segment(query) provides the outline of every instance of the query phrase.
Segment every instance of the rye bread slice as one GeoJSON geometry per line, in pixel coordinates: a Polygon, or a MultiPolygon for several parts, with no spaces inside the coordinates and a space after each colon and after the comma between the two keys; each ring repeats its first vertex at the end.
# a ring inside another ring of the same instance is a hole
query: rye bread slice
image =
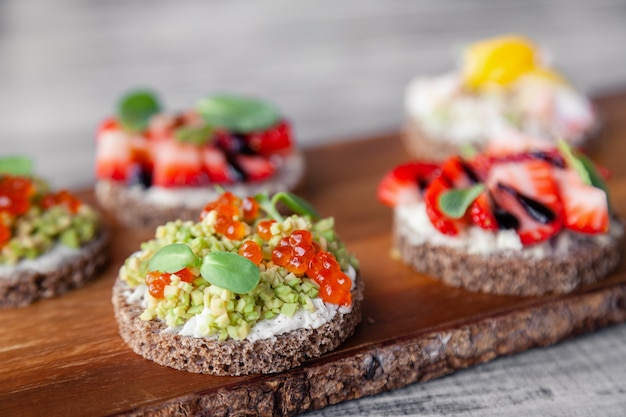
{"type": "Polygon", "coordinates": [[[396,218],[394,228],[394,243],[403,261],[419,272],[440,280],[449,285],[464,288],[471,291],[504,295],[535,296],[551,293],[567,293],[582,285],[593,283],[607,277],[618,266],[621,256],[623,240],[623,233],[608,236],[607,242],[601,244],[592,239],[584,238],[577,239],[573,249],[566,255],[549,256],[539,259],[521,256],[511,252],[491,255],[471,254],[459,249],[446,246],[436,246],[428,243],[412,244],[405,231],[409,229],[396,218]]]}
{"type": "Polygon", "coordinates": [[[98,274],[108,262],[109,256],[108,246],[109,242],[109,232],[103,229],[93,239],[70,256],[65,257],[55,265],[37,270],[17,264],[10,273],[0,276],[0,307],[21,307],[26,306],[39,299],[50,298],[61,295],[69,291],[83,286],[98,276],[98,274]]]}
{"type": "Polygon", "coordinates": [[[336,348],[354,333],[355,329],[361,318],[361,306],[364,284],[358,276],[352,294],[353,303],[351,311],[344,314],[338,313],[327,323],[316,329],[300,329],[273,337],[252,342],[245,340],[240,341],[231,339],[221,341],[214,339],[183,336],[167,331],[164,323],[156,320],[144,321],[138,319],[143,310],[139,302],[129,304],[124,293],[129,287],[118,278],[114,285],[112,300],[121,336],[134,352],[161,365],[190,372],[226,376],[281,372],[298,366],[306,360],[318,357],[336,348]]]}
{"type": "MultiPolygon", "coordinates": [[[[105,180],[96,181],[95,193],[100,206],[104,208],[121,224],[129,227],[142,228],[153,228],[176,219],[197,221],[202,210],[207,203],[217,197],[220,193],[215,186],[199,187],[198,191],[207,194],[207,199],[199,202],[186,201],[183,195],[177,201],[164,203],[165,202],[152,200],[148,196],[148,190],[138,185],[130,187],[123,183],[105,180]]],[[[304,157],[300,152],[287,157],[284,163],[269,180],[249,183],[226,184],[221,187],[227,191],[231,191],[240,196],[253,195],[264,191],[271,194],[281,191],[293,191],[299,186],[304,175],[305,165],[304,157]]]]}

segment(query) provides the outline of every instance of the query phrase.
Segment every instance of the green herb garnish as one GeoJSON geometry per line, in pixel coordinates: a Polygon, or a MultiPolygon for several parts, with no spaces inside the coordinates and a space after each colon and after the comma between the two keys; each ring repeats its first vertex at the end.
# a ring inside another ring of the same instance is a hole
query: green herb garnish
{"type": "Polygon", "coordinates": [[[211,125],[224,127],[232,131],[239,133],[249,133],[255,131],[264,130],[276,124],[280,120],[280,115],[275,107],[265,102],[251,98],[231,95],[218,95],[205,98],[197,102],[196,109],[204,118],[211,125]]]}
{"type": "Polygon", "coordinates": [[[256,287],[260,280],[260,270],[252,261],[240,255],[229,252],[210,252],[202,260],[202,264],[200,270],[202,277],[212,284],[238,294],[242,294],[250,292],[256,287]]]}
{"type": "Polygon", "coordinates": [[[438,205],[440,210],[448,217],[454,219],[459,219],[464,216],[468,208],[477,197],[484,191],[485,187],[483,184],[478,184],[468,188],[450,190],[441,194],[438,199],[438,205]]]}
{"type": "Polygon", "coordinates": [[[566,142],[562,140],[559,140],[558,147],[568,166],[576,171],[583,182],[587,185],[591,185],[604,191],[608,197],[608,188],[604,180],[598,171],[594,163],[585,155],[578,151],[566,142]]]}
{"type": "Polygon", "coordinates": [[[31,159],[24,156],[19,156],[8,156],[0,158],[0,174],[6,174],[18,176],[32,176],[33,172],[33,164],[31,159]]]}
{"type": "Polygon", "coordinates": [[[193,252],[190,247],[185,244],[177,243],[165,246],[158,250],[149,261],[148,266],[148,271],[158,271],[168,273],[174,273],[188,267],[200,265],[200,260],[193,252]]]}
{"type": "Polygon", "coordinates": [[[156,252],[148,263],[148,271],[158,271],[168,273],[174,273],[186,268],[200,266],[200,274],[208,282],[221,288],[240,294],[252,291],[260,281],[260,270],[254,263],[239,254],[228,252],[212,252],[201,258],[195,255],[190,247],[181,243],[175,243],[163,247],[156,252]]]}
{"type": "Polygon", "coordinates": [[[134,90],[123,96],[118,103],[117,113],[120,122],[125,129],[131,132],[141,132],[147,129],[151,117],[161,111],[161,107],[157,97],[151,90],[134,90]]]}
{"type": "Polygon", "coordinates": [[[174,137],[180,142],[187,143],[191,143],[197,145],[203,145],[207,143],[211,140],[212,136],[213,128],[209,125],[204,125],[202,126],[185,126],[178,128],[174,131],[174,137]]]}
{"type": "Polygon", "coordinates": [[[267,193],[258,194],[254,197],[264,211],[273,219],[279,221],[285,220],[276,207],[280,202],[295,213],[301,215],[307,215],[317,220],[320,216],[312,205],[305,200],[292,193],[286,192],[278,192],[270,199],[267,193]]]}

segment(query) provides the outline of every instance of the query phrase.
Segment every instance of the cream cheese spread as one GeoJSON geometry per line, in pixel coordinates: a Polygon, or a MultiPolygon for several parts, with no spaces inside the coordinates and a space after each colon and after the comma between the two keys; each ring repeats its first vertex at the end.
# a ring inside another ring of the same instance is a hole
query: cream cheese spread
{"type": "MultiPolygon", "coordinates": [[[[530,246],[523,246],[515,230],[501,230],[495,233],[488,231],[476,226],[470,226],[460,231],[459,235],[455,236],[444,235],[432,225],[426,213],[425,205],[422,201],[408,205],[398,205],[394,211],[396,226],[396,232],[407,239],[413,245],[419,245],[427,243],[434,246],[444,246],[458,249],[471,254],[487,255],[502,254],[521,256],[528,258],[542,259],[549,256],[564,255],[571,251],[572,247],[582,235],[577,233],[565,230],[561,231],[553,240],[530,246]]],[[[583,235],[587,239],[591,239],[599,245],[608,245],[614,237],[621,236],[624,231],[622,225],[616,221],[611,221],[609,233],[600,235],[583,235]]]]}
{"type": "Polygon", "coordinates": [[[584,139],[584,135],[591,130],[596,122],[593,107],[588,99],[565,83],[552,81],[536,76],[523,76],[514,84],[506,88],[487,88],[478,92],[468,92],[463,86],[461,74],[452,72],[430,78],[418,77],[409,84],[405,97],[405,109],[409,117],[417,121],[424,132],[434,138],[456,143],[465,143],[484,144],[503,129],[513,127],[526,134],[546,138],[558,137],[577,145],[584,139]]]}

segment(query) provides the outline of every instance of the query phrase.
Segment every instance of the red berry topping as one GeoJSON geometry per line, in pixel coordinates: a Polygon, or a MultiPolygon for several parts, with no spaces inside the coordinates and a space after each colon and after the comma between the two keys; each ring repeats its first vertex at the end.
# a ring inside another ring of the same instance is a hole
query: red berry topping
{"type": "Polygon", "coordinates": [[[249,148],[258,153],[264,155],[280,152],[289,152],[292,147],[292,137],[291,128],[288,122],[283,120],[265,131],[260,132],[256,132],[246,135],[245,139],[249,148]]]}
{"type": "Polygon", "coordinates": [[[407,204],[413,202],[420,201],[421,189],[432,179],[433,175],[438,169],[438,165],[429,163],[415,162],[411,162],[399,166],[390,172],[383,178],[378,187],[377,194],[379,201],[384,204],[391,207],[401,204],[407,204]]]}
{"type": "Polygon", "coordinates": [[[433,226],[439,231],[444,234],[453,236],[458,235],[460,222],[454,220],[446,217],[439,208],[438,200],[441,194],[451,189],[452,188],[443,177],[442,175],[438,175],[428,186],[425,191],[424,197],[426,212],[433,226]]]}

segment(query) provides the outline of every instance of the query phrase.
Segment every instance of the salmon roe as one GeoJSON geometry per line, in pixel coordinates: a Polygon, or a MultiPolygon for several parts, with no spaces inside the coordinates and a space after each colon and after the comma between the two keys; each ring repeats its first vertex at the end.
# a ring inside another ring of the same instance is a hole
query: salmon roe
{"type": "Polygon", "coordinates": [[[238,254],[248,259],[254,263],[254,264],[259,265],[263,259],[263,253],[261,247],[255,242],[251,240],[246,240],[239,249],[238,254]]]}
{"type": "Polygon", "coordinates": [[[0,178],[0,212],[5,212],[14,216],[18,216],[26,213],[31,206],[31,198],[35,192],[35,188],[33,183],[29,178],[18,176],[5,175],[0,178]]]}
{"type": "Polygon", "coordinates": [[[149,292],[152,297],[159,299],[164,298],[164,288],[171,283],[171,276],[175,275],[179,277],[181,281],[188,282],[192,282],[195,277],[192,271],[187,268],[185,268],[173,274],[157,271],[152,271],[147,273],[145,280],[149,292]]]}
{"type": "Polygon", "coordinates": [[[67,210],[74,214],[77,212],[82,203],[78,198],[66,190],[61,190],[56,193],[50,193],[44,196],[41,201],[41,205],[43,209],[48,209],[53,206],[60,205],[65,206],[67,210]]]}
{"type": "Polygon", "coordinates": [[[258,216],[259,210],[258,204],[253,198],[247,197],[242,200],[230,192],[225,192],[220,195],[217,200],[207,204],[204,208],[200,216],[201,221],[212,211],[216,211],[216,218],[215,231],[231,240],[241,240],[247,235],[247,228],[245,222],[253,221],[258,216]]]}
{"type": "Polygon", "coordinates": [[[318,244],[313,241],[311,233],[305,230],[296,230],[290,235],[281,239],[276,247],[272,252],[272,261],[298,276],[306,275],[320,286],[320,296],[323,301],[344,306],[349,306],[352,300],[350,291],[352,283],[349,277],[344,273],[335,257],[332,253],[322,250],[318,244]]]}
{"type": "Polygon", "coordinates": [[[270,240],[272,236],[271,230],[270,229],[272,225],[273,224],[277,222],[274,220],[266,220],[259,222],[259,223],[256,228],[257,233],[261,239],[266,240],[270,240]]]}

